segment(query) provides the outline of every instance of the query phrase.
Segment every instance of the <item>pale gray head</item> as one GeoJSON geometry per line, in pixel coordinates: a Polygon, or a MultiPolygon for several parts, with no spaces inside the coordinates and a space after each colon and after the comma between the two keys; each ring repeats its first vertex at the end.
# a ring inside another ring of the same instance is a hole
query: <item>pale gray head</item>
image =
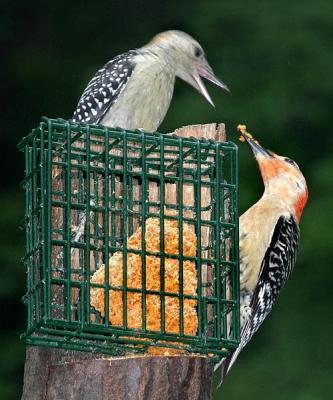
{"type": "Polygon", "coordinates": [[[215,75],[212,69],[206,60],[204,50],[198,42],[189,35],[181,31],[174,30],[170,30],[158,34],[143,48],[150,49],[155,52],[162,53],[167,59],[169,63],[173,65],[175,71],[175,75],[188,83],[196,89],[205,97],[210,104],[215,106],[201,78],[205,78],[225,90],[229,91],[228,87],[220,80],[215,75]]]}

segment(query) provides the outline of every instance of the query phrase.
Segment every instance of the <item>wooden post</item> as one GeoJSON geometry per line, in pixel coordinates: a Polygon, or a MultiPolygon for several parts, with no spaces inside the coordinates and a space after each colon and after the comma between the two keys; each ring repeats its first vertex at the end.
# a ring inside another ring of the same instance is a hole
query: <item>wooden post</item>
{"type": "MultiPolygon", "coordinates": [[[[89,353],[52,348],[33,346],[27,346],[22,400],[112,400],[150,400],[167,399],[210,400],[212,396],[213,364],[207,357],[201,356],[176,355],[170,356],[136,355],[121,357],[113,357],[103,354],[89,353]]],[[[222,141],[226,139],[224,124],[209,124],[183,127],[174,131],[177,135],[186,137],[193,136],[222,141]]],[[[166,190],[166,196],[172,196],[172,188],[166,190]]],[[[193,192],[187,195],[193,198],[193,192]]],[[[205,240],[209,240],[207,232],[205,240]]],[[[210,201],[208,197],[203,201],[210,201]]]]}

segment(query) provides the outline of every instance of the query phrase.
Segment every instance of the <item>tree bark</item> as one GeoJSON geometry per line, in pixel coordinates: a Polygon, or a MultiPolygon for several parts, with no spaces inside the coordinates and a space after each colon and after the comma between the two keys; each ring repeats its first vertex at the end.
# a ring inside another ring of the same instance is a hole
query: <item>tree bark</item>
{"type": "MultiPolygon", "coordinates": [[[[200,356],[177,355],[171,356],[137,355],[122,357],[113,357],[103,354],[90,353],[53,348],[34,346],[27,346],[22,400],[112,400],[156,400],[160,399],[181,400],[210,400],[212,395],[213,369],[213,363],[208,357],[200,356]]],[[[192,136],[222,141],[226,139],[224,124],[209,124],[183,127],[174,131],[177,135],[187,137],[192,136]]],[[[166,189],[166,196],[172,197],[174,191],[171,187],[166,189]]],[[[193,197],[193,193],[188,193],[189,198],[193,197]]],[[[205,236],[209,241],[209,232],[205,236]]],[[[209,275],[203,278],[209,281],[209,275]]],[[[212,200],[206,197],[205,202],[212,200]]]]}

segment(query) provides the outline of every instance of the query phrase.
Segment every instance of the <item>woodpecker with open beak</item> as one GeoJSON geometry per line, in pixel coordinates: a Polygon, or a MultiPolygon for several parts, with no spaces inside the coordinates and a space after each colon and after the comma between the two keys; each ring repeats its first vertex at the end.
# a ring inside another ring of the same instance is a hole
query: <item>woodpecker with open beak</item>
{"type": "Polygon", "coordinates": [[[176,76],[185,81],[201,93],[210,104],[215,106],[201,78],[206,79],[225,90],[229,91],[228,87],[220,80],[216,76],[207,61],[201,45],[189,35],[181,31],[171,30],[157,35],[146,45],[138,49],[129,51],[116,57],[105,64],[103,68],[99,70],[89,83],[82,95],[72,118],[73,122],[81,122],[99,124],[127,129],[141,129],[149,131],[156,131],[167,113],[172,98],[176,76]]]}

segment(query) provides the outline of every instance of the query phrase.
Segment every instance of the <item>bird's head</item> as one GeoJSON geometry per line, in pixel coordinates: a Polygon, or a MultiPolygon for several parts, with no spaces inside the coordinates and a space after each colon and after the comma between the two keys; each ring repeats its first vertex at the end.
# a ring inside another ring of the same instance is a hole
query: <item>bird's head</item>
{"type": "Polygon", "coordinates": [[[257,161],[265,187],[265,194],[276,196],[289,207],[296,217],[298,222],[300,221],[301,215],[308,198],[308,190],[305,178],[304,177],[297,164],[292,160],[286,157],[278,155],[260,145],[259,142],[246,132],[242,132],[242,135],[250,147],[257,161]]]}
{"type": "Polygon", "coordinates": [[[216,77],[212,69],[206,59],[204,51],[199,43],[189,35],[181,31],[171,30],[157,34],[148,45],[161,50],[165,53],[168,60],[174,67],[176,76],[182,79],[199,91],[212,106],[215,106],[202,80],[203,77],[216,85],[229,92],[229,87],[216,77]]]}

